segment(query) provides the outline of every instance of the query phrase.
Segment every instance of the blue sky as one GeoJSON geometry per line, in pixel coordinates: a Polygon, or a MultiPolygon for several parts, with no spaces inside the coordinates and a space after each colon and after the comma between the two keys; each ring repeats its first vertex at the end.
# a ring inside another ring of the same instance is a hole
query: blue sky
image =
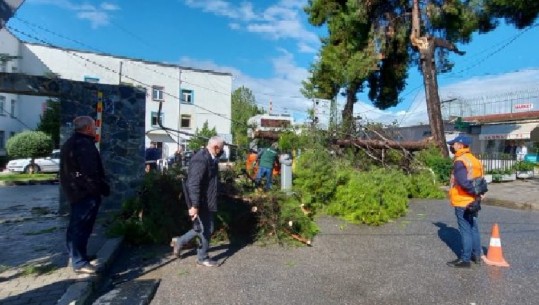
{"type": "MultiPolygon", "coordinates": [[[[308,24],[303,8],[308,0],[256,1],[191,0],[166,0],[144,1],[140,0],[94,1],[64,0],[27,0],[7,25],[60,47],[89,50],[142,59],[178,64],[195,68],[229,72],[234,76],[233,87],[245,86],[254,91],[258,104],[267,108],[271,100],[274,112],[291,112],[298,118],[313,104],[300,95],[301,81],[308,77],[308,68],[315,59],[320,44],[317,36],[325,34],[325,29],[316,28],[308,24]]],[[[503,25],[488,35],[476,35],[470,44],[458,46],[468,53],[464,56],[451,55],[456,64],[452,73],[439,76],[440,92],[441,97],[469,97],[539,88],[539,25],[524,31],[503,25]]],[[[360,100],[353,110],[368,120],[389,123],[395,120],[404,125],[427,122],[422,80],[416,69],[412,69],[400,105],[384,111],[375,109],[363,93],[359,95],[360,100]]],[[[36,41],[31,37],[16,33],[24,41],[36,41]]]]}

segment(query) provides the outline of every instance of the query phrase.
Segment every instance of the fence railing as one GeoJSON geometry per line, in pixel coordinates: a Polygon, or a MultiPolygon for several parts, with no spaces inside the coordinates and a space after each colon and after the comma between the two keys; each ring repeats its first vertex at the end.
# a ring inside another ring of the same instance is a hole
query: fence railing
{"type": "Polygon", "coordinates": [[[514,166],[517,161],[514,156],[510,154],[500,153],[484,153],[477,156],[481,161],[483,165],[485,173],[487,173],[494,170],[498,170],[506,172],[510,172],[514,173],[514,166]]]}

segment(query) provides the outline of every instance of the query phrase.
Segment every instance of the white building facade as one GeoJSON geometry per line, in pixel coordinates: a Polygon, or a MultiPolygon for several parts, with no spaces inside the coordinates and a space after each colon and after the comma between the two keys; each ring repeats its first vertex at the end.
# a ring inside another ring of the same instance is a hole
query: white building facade
{"type": "MultiPolygon", "coordinates": [[[[7,53],[20,56],[18,60],[8,63],[13,65],[18,61],[21,68],[18,72],[34,75],[43,75],[47,73],[53,73],[64,79],[110,84],[125,84],[145,88],[147,92],[146,101],[146,147],[150,141],[158,142],[158,146],[162,148],[164,158],[171,156],[181,145],[184,149],[186,143],[197,128],[201,129],[207,120],[209,129],[214,128],[227,142],[231,142],[231,110],[232,74],[199,69],[104,54],[73,50],[20,42],[10,34],[5,32],[13,38],[9,44],[13,46],[7,52],[3,50],[3,42],[0,46],[0,53],[7,53]],[[160,103],[162,107],[160,115],[162,126],[179,132],[166,132],[160,127],[158,119],[160,103]]],[[[28,118],[27,128],[10,127],[8,132],[17,132],[22,130],[35,128],[39,120],[39,115],[28,118]]],[[[42,105],[37,103],[31,105],[40,113],[42,105]]],[[[7,125],[0,120],[0,130],[8,129],[7,125]]],[[[5,100],[12,100],[11,95],[5,100]]]]}

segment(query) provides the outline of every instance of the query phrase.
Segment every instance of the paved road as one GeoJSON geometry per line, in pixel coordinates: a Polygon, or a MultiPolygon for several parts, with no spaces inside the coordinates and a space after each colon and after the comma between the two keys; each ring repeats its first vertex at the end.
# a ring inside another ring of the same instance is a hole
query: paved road
{"type": "MultiPolygon", "coordinates": [[[[485,207],[480,216],[482,244],[486,248],[489,243],[492,224],[496,222],[500,227],[503,250],[507,261],[512,265],[509,269],[482,265],[469,270],[458,270],[447,267],[444,263],[455,258],[459,239],[453,211],[444,200],[432,201],[413,201],[407,216],[380,227],[359,226],[347,224],[335,218],[323,217],[318,220],[322,232],[316,238],[312,247],[284,248],[276,245],[264,247],[252,245],[237,249],[229,249],[225,246],[216,247],[212,254],[224,262],[219,268],[195,267],[193,252],[187,253],[186,258],[172,262],[138,277],[136,281],[162,279],[151,304],[155,305],[176,304],[537,304],[537,292],[539,288],[539,215],[537,211],[508,209],[499,207],[485,207]]],[[[151,250],[141,248],[128,250],[118,262],[141,270],[154,268],[156,262],[147,261],[143,257],[166,257],[169,249],[162,247],[151,250]]],[[[116,274],[117,281],[128,273],[125,265],[123,271],[116,274]]]]}

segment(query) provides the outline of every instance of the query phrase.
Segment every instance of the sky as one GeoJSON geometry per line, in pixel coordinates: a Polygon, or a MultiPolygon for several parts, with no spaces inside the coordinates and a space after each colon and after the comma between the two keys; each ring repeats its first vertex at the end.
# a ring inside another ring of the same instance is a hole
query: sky
{"type": "MultiPolygon", "coordinates": [[[[308,0],[259,0],[255,1],[193,0],[156,0],[152,1],[134,0],[87,1],[73,0],[26,0],[7,25],[20,32],[12,32],[22,40],[49,44],[60,47],[99,52],[140,59],[170,63],[188,67],[232,73],[233,77],[233,89],[244,86],[252,90],[258,105],[268,109],[270,104],[274,113],[290,113],[301,121],[314,103],[301,95],[302,81],[308,78],[310,65],[315,62],[320,45],[320,38],[327,34],[326,29],[311,26],[303,9],[308,0]]],[[[494,31],[483,35],[474,35],[470,44],[457,45],[466,55],[451,55],[450,59],[455,63],[452,73],[438,75],[440,99],[481,97],[527,90],[539,90],[539,19],[534,27],[518,30],[503,23],[494,31]]],[[[401,96],[402,101],[398,106],[383,110],[375,109],[364,92],[358,95],[359,100],[354,107],[354,113],[369,121],[389,124],[395,122],[403,126],[428,123],[422,78],[416,68],[411,68],[406,87],[401,96]]],[[[342,105],[344,101],[340,96],[337,101],[342,105]]]]}

